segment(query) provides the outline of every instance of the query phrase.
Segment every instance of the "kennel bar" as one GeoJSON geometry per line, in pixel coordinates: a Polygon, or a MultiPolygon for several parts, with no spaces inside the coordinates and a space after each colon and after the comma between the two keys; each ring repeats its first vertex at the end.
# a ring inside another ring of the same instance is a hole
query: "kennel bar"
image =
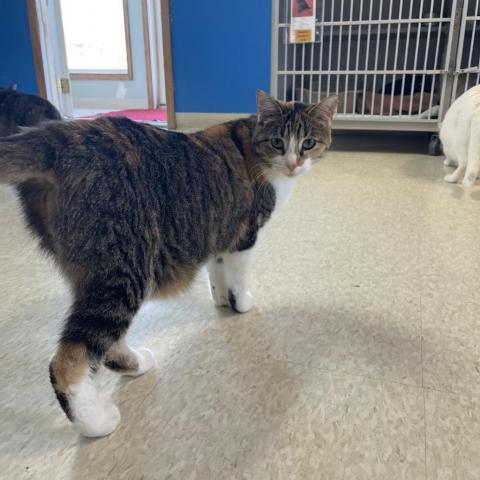
{"type": "MultiPolygon", "coordinates": [[[[448,83],[453,83],[453,73],[450,63],[454,49],[454,28],[460,28],[458,8],[462,14],[463,0],[316,0],[316,31],[314,42],[302,44],[289,43],[291,0],[273,0],[272,19],[272,64],[271,91],[278,99],[286,101],[316,101],[320,98],[333,94],[339,94],[339,107],[335,122],[336,128],[355,129],[383,129],[437,131],[439,121],[450,101],[448,83]]],[[[478,13],[467,9],[469,22],[476,22],[478,13]]],[[[463,68],[473,68],[469,63],[463,68]]]]}
{"type": "Polygon", "coordinates": [[[456,63],[452,93],[452,102],[468,89],[480,83],[480,0],[465,0],[463,7],[463,12],[459,40],[458,54],[456,59],[456,63]]]}

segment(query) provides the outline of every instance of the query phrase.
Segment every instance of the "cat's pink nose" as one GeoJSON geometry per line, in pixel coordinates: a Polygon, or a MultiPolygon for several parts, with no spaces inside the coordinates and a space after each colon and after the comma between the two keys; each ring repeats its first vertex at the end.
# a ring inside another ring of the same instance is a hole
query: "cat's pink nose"
{"type": "Polygon", "coordinates": [[[296,162],[295,164],[288,163],[287,166],[288,170],[291,172],[293,172],[297,166],[296,162]]]}

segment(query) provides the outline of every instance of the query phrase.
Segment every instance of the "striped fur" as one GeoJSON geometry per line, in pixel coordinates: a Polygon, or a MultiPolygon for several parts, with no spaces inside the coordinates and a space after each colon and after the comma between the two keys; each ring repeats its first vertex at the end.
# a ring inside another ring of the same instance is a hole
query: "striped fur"
{"type": "MultiPolygon", "coordinates": [[[[129,325],[144,300],[156,296],[172,295],[190,284],[199,268],[211,258],[223,258],[231,262],[246,258],[241,252],[250,252],[256,241],[258,233],[271,216],[276,202],[275,179],[296,175],[296,170],[317,159],[330,145],[330,127],[336,101],[329,99],[317,105],[281,104],[259,91],[257,115],[217,126],[188,135],[139,124],[124,118],[103,118],[95,120],[47,123],[38,128],[0,140],[0,180],[15,184],[26,180],[34,182],[42,205],[30,225],[39,236],[44,249],[53,256],[73,288],[74,301],[61,335],[59,348],[51,363],[51,381],[60,404],[69,418],[80,425],[82,433],[93,436],[110,433],[118,425],[119,413],[113,406],[103,405],[95,410],[96,395],[92,378],[102,360],[112,369],[133,373],[145,371],[152,363],[148,354],[135,352],[122,343],[129,325]],[[308,151],[301,146],[309,137],[317,142],[308,151]],[[278,148],[277,136],[282,139],[282,149],[278,148]],[[88,409],[81,407],[87,398],[88,409]],[[296,161],[295,169],[287,163],[296,161]],[[92,420],[84,416],[91,411],[92,420]]],[[[250,300],[232,285],[226,294],[231,307],[239,311],[250,309],[250,300]]],[[[245,272],[245,268],[232,265],[230,276],[245,272]]],[[[222,260],[214,263],[220,268],[222,260]]]]}

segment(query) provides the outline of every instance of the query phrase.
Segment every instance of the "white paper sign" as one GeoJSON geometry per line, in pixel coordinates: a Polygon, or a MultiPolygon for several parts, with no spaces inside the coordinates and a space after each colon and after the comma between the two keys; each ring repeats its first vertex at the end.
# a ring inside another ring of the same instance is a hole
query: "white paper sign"
{"type": "Polygon", "coordinates": [[[290,37],[290,43],[309,43],[314,42],[315,38],[316,6],[316,0],[291,0],[291,14],[290,37]]]}

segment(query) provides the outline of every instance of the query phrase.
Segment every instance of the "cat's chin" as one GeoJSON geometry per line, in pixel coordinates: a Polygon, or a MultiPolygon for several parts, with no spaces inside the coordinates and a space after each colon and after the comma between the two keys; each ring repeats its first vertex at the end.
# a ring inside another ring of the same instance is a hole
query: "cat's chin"
{"type": "Polygon", "coordinates": [[[271,180],[278,179],[294,179],[299,177],[307,173],[312,169],[312,163],[309,158],[302,166],[298,166],[292,171],[285,167],[285,168],[280,167],[264,169],[264,175],[267,179],[271,180]]]}
{"type": "Polygon", "coordinates": [[[284,175],[288,178],[297,178],[307,173],[311,170],[312,166],[312,163],[310,159],[307,159],[303,165],[299,166],[298,166],[292,171],[288,170],[290,169],[285,169],[284,175]]]}
{"type": "Polygon", "coordinates": [[[308,165],[306,162],[303,166],[299,167],[292,171],[287,171],[286,176],[290,178],[294,178],[298,177],[307,173],[311,170],[311,164],[309,161],[308,165]]]}

